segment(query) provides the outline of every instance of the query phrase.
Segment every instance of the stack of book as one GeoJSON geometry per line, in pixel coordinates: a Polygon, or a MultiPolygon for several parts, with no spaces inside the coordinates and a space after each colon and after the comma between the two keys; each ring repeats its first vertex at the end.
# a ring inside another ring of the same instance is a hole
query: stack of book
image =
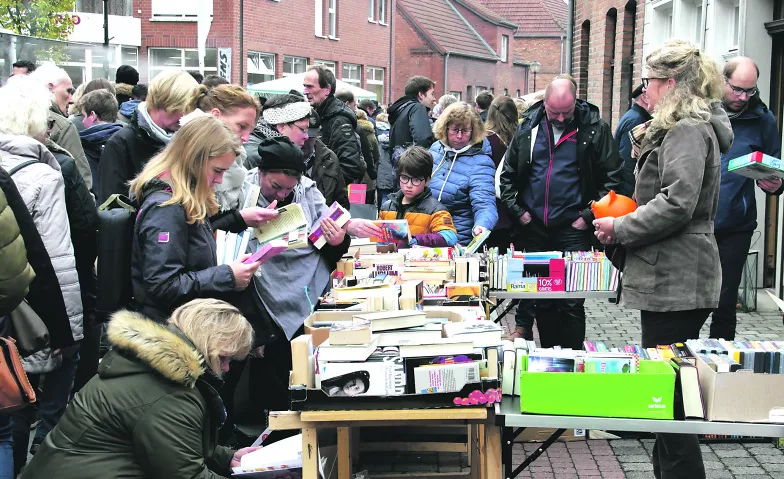
{"type": "Polygon", "coordinates": [[[699,339],[697,340],[689,340],[685,343],[693,356],[698,356],[716,372],[733,372],[743,369],[756,373],[779,374],[784,374],[784,360],[781,359],[784,352],[784,341],[748,341],[740,340],[730,341],[722,339],[699,339]]]}
{"type": "MultiPolygon", "coordinates": [[[[315,387],[328,396],[394,396],[408,394],[425,394],[459,392],[467,385],[477,383],[483,378],[499,378],[499,357],[503,329],[493,322],[481,320],[450,322],[446,318],[428,317],[423,311],[403,311],[356,314],[351,321],[334,321],[331,326],[328,339],[315,350],[315,387]]],[[[307,374],[308,348],[295,348],[292,341],[293,370],[292,377],[302,378],[307,374]]],[[[306,384],[301,378],[297,383],[306,384]]]]}
{"type": "Polygon", "coordinates": [[[439,248],[415,247],[405,251],[405,262],[401,276],[402,280],[421,280],[430,283],[441,283],[455,280],[455,269],[453,252],[452,248],[439,248]]]}
{"type": "Polygon", "coordinates": [[[246,454],[240,458],[240,465],[232,468],[233,476],[238,477],[273,479],[296,478],[302,478],[302,433],[270,444],[252,452],[246,454]]]}
{"type": "Polygon", "coordinates": [[[619,272],[612,264],[603,252],[593,251],[569,252],[565,253],[566,279],[566,291],[616,291],[618,284],[619,272]]]}

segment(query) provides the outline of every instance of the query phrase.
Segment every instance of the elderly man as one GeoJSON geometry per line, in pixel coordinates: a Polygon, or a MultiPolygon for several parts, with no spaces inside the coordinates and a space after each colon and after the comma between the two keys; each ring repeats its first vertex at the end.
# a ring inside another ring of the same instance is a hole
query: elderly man
{"type": "MultiPolygon", "coordinates": [[[[577,251],[590,249],[592,242],[590,226],[593,218],[589,205],[619,185],[620,163],[609,125],[601,119],[598,107],[576,98],[576,89],[571,77],[559,76],[547,87],[543,101],[533,105],[527,110],[507,152],[500,179],[501,197],[520,229],[518,249],[529,251],[577,251]]],[[[516,329],[512,336],[533,339],[532,326],[535,317],[543,347],[561,346],[581,350],[585,335],[585,312],[582,300],[519,301],[516,317],[516,329]]]]}
{"type": "Polygon", "coordinates": [[[616,148],[618,149],[623,166],[621,176],[621,185],[617,193],[632,197],[635,187],[635,179],[634,172],[636,164],[636,158],[632,158],[632,150],[631,139],[628,134],[634,127],[651,119],[650,110],[647,95],[642,84],[639,84],[632,93],[632,104],[630,109],[623,115],[618,124],[614,135],[616,148]]]}
{"type": "MultiPolygon", "coordinates": [[[[709,337],[731,340],[735,338],[738,291],[743,269],[757,222],[755,180],[727,171],[729,160],[758,151],[780,159],[781,141],[774,115],[760,99],[757,85],[759,71],[754,61],[746,57],[736,57],[726,63],[723,72],[725,78],[723,105],[730,119],[734,135],[734,141],[729,152],[721,155],[721,181],[718,207],[714,222],[715,238],[718,246],[722,273],[722,282],[719,305],[713,312],[709,337]]],[[[756,185],[766,193],[778,195],[782,193],[782,179],[774,177],[757,181],[756,185]]]]}

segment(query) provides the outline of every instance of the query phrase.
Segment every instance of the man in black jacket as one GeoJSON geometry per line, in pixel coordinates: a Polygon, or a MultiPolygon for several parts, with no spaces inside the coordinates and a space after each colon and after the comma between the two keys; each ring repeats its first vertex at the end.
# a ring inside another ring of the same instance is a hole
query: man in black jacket
{"type": "Polygon", "coordinates": [[[355,114],[346,104],[336,98],[335,93],[337,81],[332,71],[322,66],[314,66],[308,70],[303,81],[304,92],[311,106],[315,108],[321,120],[321,139],[329,148],[337,154],[346,184],[361,183],[367,167],[362,158],[359,144],[356,139],[355,132],[357,125],[355,114]]]}
{"type": "Polygon", "coordinates": [[[427,77],[416,76],[409,79],[404,89],[405,95],[392,104],[388,110],[391,127],[390,134],[390,150],[394,153],[397,147],[404,149],[410,146],[420,146],[428,149],[435,140],[428,115],[429,110],[435,107],[436,101],[434,94],[435,83],[427,77]]]}
{"type": "Polygon", "coordinates": [[[614,137],[616,146],[623,165],[621,172],[621,184],[617,193],[632,197],[635,187],[635,180],[634,171],[636,164],[636,158],[632,158],[632,147],[629,133],[634,127],[651,119],[649,111],[647,95],[641,83],[632,93],[632,103],[631,107],[623,116],[620,120],[615,131],[614,137]]]}
{"type": "MultiPolygon", "coordinates": [[[[521,231],[516,249],[531,251],[583,251],[591,248],[593,215],[590,209],[591,202],[618,188],[620,163],[609,125],[601,119],[598,108],[584,101],[576,99],[576,88],[571,78],[561,77],[553,81],[546,89],[544,100],[527,110],[506,154],[500,179],[501,198],[521,231]]],[[[535,316],[543,347],[561,346],[576,349],[581,349],[585,334],[585,312],[582,300],[540,301],[521,300],[517,308],[515,337],[533,338],[532,329],[535,316]]]]}

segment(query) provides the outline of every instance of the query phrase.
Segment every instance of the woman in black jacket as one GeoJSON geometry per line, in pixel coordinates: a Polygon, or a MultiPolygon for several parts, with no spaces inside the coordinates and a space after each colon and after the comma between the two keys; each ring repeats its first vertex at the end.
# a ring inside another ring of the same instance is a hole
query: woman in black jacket
{"type": "Polygon", "coordinates": [[[149,161],[139,175],[131,182],[130,189],[141,205],[135,225],[132,253],[131,276],[135,307],[144,315],[157,321],[164,321],[177,306],[196,298],[219,298],[233,291],[245,289],[261,263],[244,264],[247,255],[243,255],[231,265],[218,265],[210,216],[217,214],[218,208],[213,187],[222,181],[223,175],[232,165],[241,148],[234,134],[217,117],[201,116],[188,122],[161,153],[149,161]]]}

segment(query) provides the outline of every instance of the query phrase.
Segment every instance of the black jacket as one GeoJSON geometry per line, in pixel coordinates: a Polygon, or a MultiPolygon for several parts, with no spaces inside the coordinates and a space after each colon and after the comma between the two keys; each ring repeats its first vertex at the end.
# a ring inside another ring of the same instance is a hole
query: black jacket
{"type": "MultiPolygon", "coordinates": [[[[612,189],[617,191],[620,183],[620,171],[621,165],[609,125],[601,119],[598,108],[582,100],[577,100],[574,120],[578,129],[577,140],[577,153],[582,202],[581,209],[581,217],[590,225],[594,218],[590,208],[590,202],[601,198],[612,189]]],[[[527,182],[527,178],[531,171],[531,162],[532,128],[538,125],[545,113],[543,102],[539,102],[526,111],[506,154],[506,158],[500,178],[501,199],[510,211],[514,224],[519,224],[519,219],[525,212],[520,202],[523,195],[519,191],[527,182]]]]}
{"type": "Polygon", "coordinates": [[[393,151],[397,146],[406,147],[414,145],[429,148],[435,141],[428,113],[428,109],[416,99],[404,96],[389,107],[389,118],[391,126],[390,137],[390,150],[393,151]]]}
{"type": "Polygon", "coordinates": [[[148,161],[166,145],[153,138],[143,129],[138,125],[138,112],[135,111],[129,123],[116,133],[106,142],[99,166],[99,189],[96,196],[98,204],[103,203],[111,195],[117,193],[128,195],[128,182],[134,178],[148,161]]]}
{"type": "Polygon", "coordinates": [[[651,115],[642,107],[635,102],[630,109],[626,112],[620,120],[615,130],[614,139],[623,166],[621,172],[621,182],[620,189],[616,192],[630,197],[634,194],[635,182],[634,171],[637,159],[632,158],[632,149],[631,140],[629,134],[634,127],[651,119],[651,115]]]}
{"type": "Polygon", "coordinates": [[[347,210],[351,207],[348,200],[347,189],[345,181],[336,154],[325,145],[320,139],[316,139],[315,148],[315,156],[308,177],[316,183],[317,187],[324,197],[326,205],[331,205],[336,201],[347,210]]]}
{"type": "Polygon", "coordinates": [[[41,318],[49,331],[50,341],[50,347],[54,349],[64,348],[74,344],[73,334],[59,282],[47,251],[24,201],[10,176],[5,169],[0,168],[0,186],[13,213],[24,241],[29,263],[37,275],[30,285],[26,299],[31,307],[41,318]]]}
{"type": "Polygon", "coordinates": [[[222,296],[233,291],[235,284],[233,273],[229,265],[217,265],[215,240],[210,222],[187,224],[184,209],[178,204],[160,206],[172,196],[165,181],[154,180],[145,185],[143,197],[139,198],[140,208],[134,231],[131,266],[131,280],[135,307],[144,315],[161,322],[165,321],[176,307],[196,298],[213,298],[226,299],[222,296]]]}
{"type": "Polygon", "coordinates": [[[355,115],[347,105],[333,96],[329,96],[317,109],[321,122],[321,140],[337,155],[344,178],[347,184],[354,183],[361,183],[367,167],[362,158],[359,144],[355,135],[357,124],[355,115]]]}

